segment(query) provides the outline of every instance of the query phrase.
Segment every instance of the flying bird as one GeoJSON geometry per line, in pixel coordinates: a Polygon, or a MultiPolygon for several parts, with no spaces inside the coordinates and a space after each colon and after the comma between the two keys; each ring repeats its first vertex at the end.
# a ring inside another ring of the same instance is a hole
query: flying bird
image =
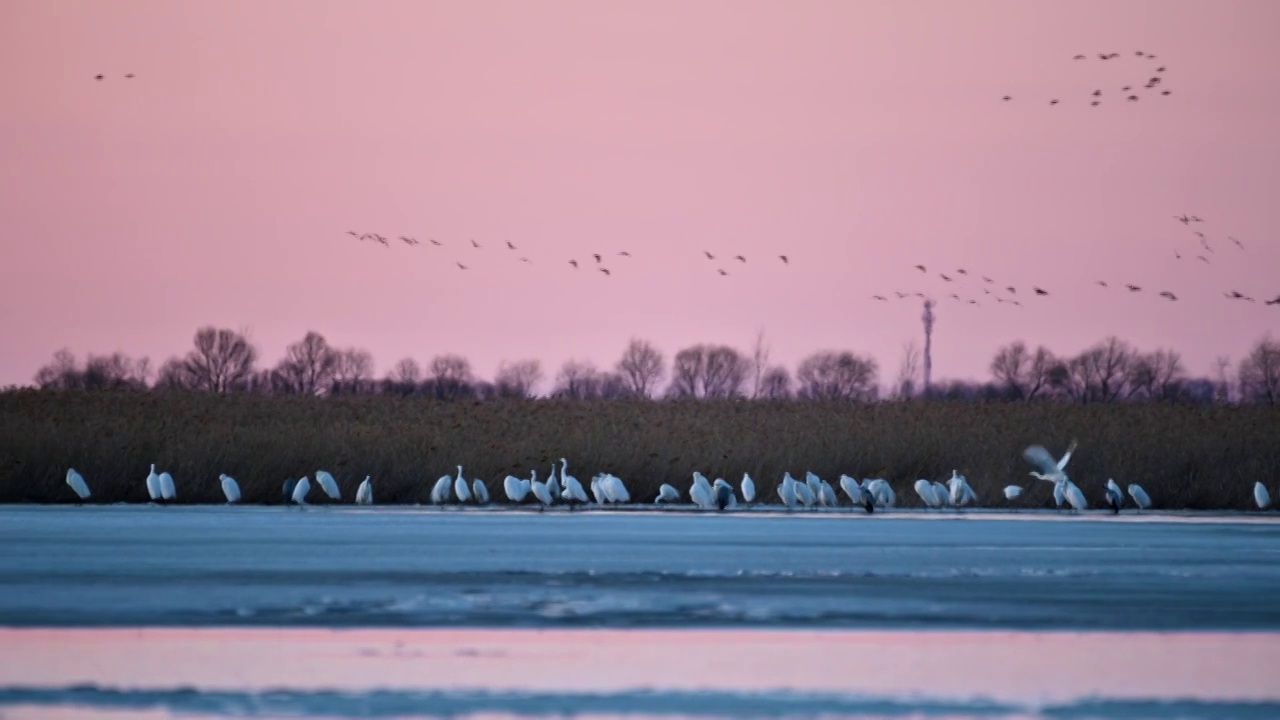
{"type": "Polygon", "coordinates": [[[1013,286],[1009,286],[1005,289],[1011,294],[1016,294],[1016,290],[1013,286]]]}
{"type": "Polygon", "coordinates": [[[1241,249],[1243,250],[1244,248],[1243,244],[1237,239],[1228,235],[1228,239],[1230,240],[1241,249]]]}
{"type": "Polygon", "coordinates": [[[967,275],[967,271],[964,269],[958,269],[957,272],[961,275],[967,275]]]}
{"type": "Polygon", "coordinates": [[[630,253],[626,251],[620,251],[618,254],[619,256],[630,257],[630,253]]]}
{"type": "Polygon", "coordinates": [[[1086,56],[1082,54],[1076,54],[1073,59],[1076,60],[1081,60],[1086,59],[1086,56]]]}
{"type": "Polygon", "coordinates": [[[714,256],[709,252],[704,250],[704,253],[708,260],[709,259],[714,259],[714,256]]]}
{"type": "Polygon", "coordinates": [[[476,248],[480,248],[481,247],[472,237],[471,242],[472,246],[476,248]]]}
{"type": "Polygon", "coordinates": [[[1157,68],[1156,72],[1164,72],[1166,69],[1166,67],[1162,66],[1157,68]]]}
{"type": "Polygon", "coordinates": [[[345,233],[355,237],[360,237],[359,233],[350,230],[345,233]]]}
{"type": "Polygon", "coordinates": [[[128,73],[124,76],[128,79],[130,79],[134,78],[134,74],[132,73],[128,73]]]}
{"type": "Polygon", "coordinates": [[[1033,286],[1033,289],[1036,294],[1043,296],[1048,295],[1048,292],[1038,287],[1033,286]]]}
{"type": "Polygon", "coordinates": [[[443,244],[433,238],[429,240],[433,245],[437,246],[441,246],[443,244]]]}
{"type": "Polygon", "coordinates": [[[1105,281],[1099,280],[1095,282],[1100,286],[1105,288],[1109,286],[1108,285],[1105,281]]]}
{"type": "Polygon", "coordinates": [[[927,272],[925,266],[921,265],[916,265],[915,268],[920,270],[922,272],[927,272]]]}
{"type": "Polygon", "coordinates": [[[508,248],[513,250],[518,249],[512,243],[510,240],[506,241],[506,244],[508,248]]]}
{"type": "Polygon", "coordinates": [[[779,255],[779,257],[784,263],[785,264],[789,264],[789,261],[788,256],[784,255],[779,255]]]}
{"type": "Polygon", "coordinates": [[[573,266],[576,270],[578,267],[578,262],[575,260],[568,260],[569,264],[573,266]]]}
{"type": "Polygon", "coordinates": [[[104,79],[104,75],[102,74],[99,74],[95,75],[95,80],[96,80],[100,81],[104,79]]]}
{"type": "Polygon", "coordinates": [[[1136,292],[1141,291],[1141,287],[1131,284],[1126,284],[1127,289],[1132,292],[1136,292]]]}
{"type": "Polygon", "coordinates": [[[952,280],[950,277],[945,274],[941,273],[939,275],[944,281],[951,282],[952,280]]]}
{"type": "Polygon", "coordinates": [[[593,256],[598,264],[602,262],[602,257],[599,253],[594,253],[593,256]]]}
{"type": "Polygon", "coordinates": [[[747,261],[743,255],[738,255],[734,258],[744,263],[747,261]]]}
{"type": "Polygon", "coordinates": [[[724,270],[722,269],[718,269],[718,273],[723,276],[727,276],[728,273],[724,270]]]}
{"type": "Polygon", "coordinates": [[[1274,300],[1265,301],[1265,304],[1270,305],[1280,305],[1280,294],[1274,300]]]}
{"type": "Polygon", "coordinates": [[[983,281],[987,283],[992,283],[994,282],[991,278],[984,276],[982,276],[983,281]]]}
{"type": "Polygon", "coordinates": [[[1160,294],[1161,297],[1164,297],[1172,301],[1176,301],[1177,297],[1172,292],[1168,291],[1162,291],[1160,294]]]}
{"type": "Polygon", "coordinates": [[[522,257],[521,256],[520,261],[525,263],[532,264],[531,260],[530,260],[526,257],[522,257]]]}
{"type": "Polygon", "coordinates": [[[1003,101],[1010,101],[1012,98],[1008,95],[1004,95],[1002,98],[1003,101]]]}
{"type": "Polygon", "coordinates": [[[598,270],[607,276],[611,275],[610,271],[606,268],[600,267],[602,268],[598,268],[598,270]]]}
{"type": "Polygon", "coordinates": [[[1191,218],[1184,214],[1180,216],[1176,215],[1173,217],[1181,222],[1185,225],[1189,225],[1191,218]]]}
{"type": "Polygon", "coordinates": [[[462,270],[468,270],[467,266],[466,266],[459,262],[456,262],[457,266],[462,270]]]}
{"type": "Polygon", "coordinates": [[[1160,93],[1164,96],[1166,96],[1171,95],[1171,91],[1169,90],[1165,90],[1160,93]]]}
{"type": "Polygon", "coordinates": [[[1126,99],[1129,101],[1138,101],[1139,99],[1137,95],[1131,95],[1126,99]]]}
{"type": "Polygon", "coordinates": [[[1202,255],[1198,255],[1197,258],[1198,259],[1207,264],[1210,264],[1210,261],[1206,257],[1202,255]]]}
{"type": "Polygon", "coordinates": [[[1055,99],[1051,99],[1049,103],[1051,105],[1055,105],[1059,103],[1059,100],[1055,99]]]}

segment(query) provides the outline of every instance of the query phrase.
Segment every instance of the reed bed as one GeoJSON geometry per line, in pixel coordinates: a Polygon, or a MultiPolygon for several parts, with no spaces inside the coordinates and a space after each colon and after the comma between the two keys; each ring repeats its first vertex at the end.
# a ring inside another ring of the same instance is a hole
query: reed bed
{"type": "Polygon", "coordinates": [[[686,493],[694,470],[737,483],[745,471],[755,479],[762,501],[777,502],[776,487],[785,470],[802,479],[807,469],[835,484],[840,474],[889,479],[903,507],[922,505],[910,486],[918,477],[945,480],[954,468],[968,477],[983,506],[1052,507],[1051,485],[1031,479],[1020,450],[1038,442],[1058,456],[1073,437],[1080,443],[1067,471],[1095,507],[1101,504],[1104,480],[1143,484],[1159,509],[1246,509],[1252,507],[1252,484],[1259,479],[1274,491],[1280,472],[1280,407],[1222,405],[923,402],[864,404],[781,401],[633,401],[505,400],[457,403],[385,396],[323,398],[172,393],[19,391],[0,393],[0,502],[76,503],[64,480],[68,466],[82,472],[93,490],[92,502],[146,502],[145,478],[152,462],[175,477],[180,503],[222,503],[219,472],[238,479],[246,503],[282,503],[282,481],[324,469],[335,475],[347,503],[366,474],[373,478],[377,503],[427,503],[432,482],[462,465],[467,478],[484,478],[495,501],[503,501],[502,480],[508,474],[545,477],[553,461],[567,456],[572,473],[585,483],[595,472],[610,471],[627,481],[634,502],[653,502],[659,484],[668,481],[686,493]],[[1029,488],[1014,504],[1005,500],[1000,489],[1013,482],[1029,488]]]}

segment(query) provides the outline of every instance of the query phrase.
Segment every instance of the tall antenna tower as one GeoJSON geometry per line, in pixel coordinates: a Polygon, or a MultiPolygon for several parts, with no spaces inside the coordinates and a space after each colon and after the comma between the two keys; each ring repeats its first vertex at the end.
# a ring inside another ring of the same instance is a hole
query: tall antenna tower
{"type": "Polygon", "coordinates": [[[934,303],[931,299],[925,299],[924,304],[924,309],[922,317],[924,328],[925,337],[923,367],[923,384],[924,396],[928,397],[930,389],[932,364],[931,349],[931,339],[935,318],[933,311],[934,303]]]}

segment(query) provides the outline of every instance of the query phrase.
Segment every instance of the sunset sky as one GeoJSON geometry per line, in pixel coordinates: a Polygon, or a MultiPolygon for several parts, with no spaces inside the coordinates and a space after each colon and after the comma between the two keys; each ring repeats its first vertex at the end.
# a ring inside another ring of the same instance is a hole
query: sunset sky
{"type": "Polygon", "coordinates": [[[198,325],[247,328],[269,365],[309,330],[373,352],[380,377],[401,357],[463,353],[485,377],[504,359],[539,358],[548,376],[570,357],[611,366],[632,335],[650,339],[669,354],[698,341],[749,347],[763,327],[777,361],[791,366],[814,349],[849,349],[874,355],[891,381],[905,342],[921,336],[920,300],[897,301],[893,291],[926,291],[938,298],[934,377],[984,379],[997,346],[1019,338],[1070,355],[1113,333],[1143,348],[1175,347],[1193,374],[1208,373],[1219,354],[1237,359],[1267,331],[1280,337],[1280,307],[1262,304],[1280,294],[1280,42],[1280,1],[559,0],[355,1],[5,0],[0,6],[0,249],[0,385],[26,383],[55,350],[149,355],[156,364],[187,350],[198,325]],[[1023,308],[993,303],[979,276],[1017,287],[1023,308]],[[391,248],[349,237],[346,230],[387,235],[391,248]],[[1172,217],[1184,212],[1205,219],[1190,229],[1172,217]],[[1254,304],[1224,299],[1230,289],[1256,297],[1254,304]],[[592,252],[602,253],[612,276],[596,272],[592,252]]]}

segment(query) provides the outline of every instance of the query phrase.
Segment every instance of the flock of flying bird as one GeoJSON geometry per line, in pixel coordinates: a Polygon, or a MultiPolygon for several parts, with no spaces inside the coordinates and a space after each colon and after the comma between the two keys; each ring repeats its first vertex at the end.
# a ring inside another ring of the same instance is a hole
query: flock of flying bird
{"type": "MultiPolygon", "coordinates": [[[[362,241],[369,240],[389,248],[392,240],[376,232],[361,233],[349,229],[346,234],[362,241]]],[[[612,275],[612,271],[603,264],[605,256],[597,252],[590,255],[595,260],[596,270],[606,276],[612,275]]],[[[421,241],[414,237],[402,235],[396,238],[406,245],[413,246],[421,245],[421,241]]],[[[590,265],[584,260],[581,265],[578,259],[568,259],[567,264],[576,271],[584,264],[590,265]]],[[[745,265],[748,261],[744,255],[740,254],[729,259],[745,265]]],[[[505,249],[518,252],[519,248],[508,239],[505,243],[505,249]]],[[[484,249],[483,245],[477,242],[474,238],[470,238],[470,248],[475,249],[484,249]]],[[[777,255],[777,259],[786,266],[790,264],[789,255],[777,255]]],[[[704,249],[703,253],[707,260],[715,261],[719,257],[704,249]]],[[[518,256],[518,263],[533,264],[532,260],[526,256],[518,256]]],[[[726,276],[730,274],[723,266],[716,266],[716,270],[719,275],[726,276]]],[[[429,238],[430,245],[442,247],[446,244],[434,238],[429,238]]],[[[616,253],[616,257],[631,258],[631,253],[624,250],[616,253]]],[[[471,267],[459,261],[454,262],[460,270],[467,270],[471,267]]]]}
{"type": "MultiPolygon", "coordinates": [[[[1018,287],[1011,285],[1001,287],[997,281],[986,275],[975,275],[962,267],[950,272],[937,272],[937,277],[947,283],[960,283],[966,280],[981,279],[981,289],[984,295],[998,304],[1008,304],[1022,308],[1022,302],[1017,299],[1018,287]]],[[[1145,290],[1142,286],[1132,283],[1114,286],[1106,280],[1098,279],[1093,284],[1105,289],[1122,288],[1131,293],[1140,293],[1145,290]]],[[[1209,236],[1199,230],[1192,230],[1193,236],[1197,238],[1200,250],[1210,255],[1216,252],[1209,236]]],[[[1222,293],[1227,299],[1256,303],[1255,298],[1232,288],[1222,293]]],[[[900,300],[910,298],[933,299],[929,293],[920,291],[907,292],[895,290],[893,294],[900,300]]],[[[1173,218],[1186,226],[1205,222],[1196,215],[1182,214],[1173,218]]],[[[957,293],[948,294],[951,299],[972,305],[982,305],[977,299],[957,293]]],[[[1244,252],[1245,246],[1239,239],[1227,235],[1225,239],[1232,243],[1235,252],[1244,252]]],[[[1176,301],[1180,298],[1172,290],[1161,290],[1157,296],[1169,301],[1176,301]]],[[[1037,286],[1031,286],[1030,293],[1034,296],[1049,296],[1049,291],[1037,286]]],[[[1175,247],[1173,251],[1176,260],[1182,260],[1187,252],[1184,248],[1175,247]]],[[[1206,265],[1212,265],[1211,260],[1204,254],[1196,254],[1195,259],[1206,265]]],[[[891,298],[884,294],[871,295],[872,300],[887,302],[891,298]]],[[[1280,306],[1280,295],[1273,299],[1264,301],[1266,305],[1280,306]]],[[[913,268],[928,276],[929,270],[925,265],[919,264],[913,268]]]]}
{"type": "MultiPolygon", "coordinates": [[[[1161,96],[1170,96],[1173,92],[1167,89],[1163,84],[1167,68],[1162,64],[1155,63],[1158,56],[1138,50],[1134,52],[1135,57],[1150,63],[1147,67],[1156,66],[1154,71],[1146,70],[1141,72],[1149,78],[1141,85],[1141,89],[1150,90],[1158,90],[1161,96]]],[[[1118,89],[1127,102],[1138,102],[1140,97],[1133,84],[1125,84],[1118,89]]],[[[1091,107],[1098,107],[1103,103],[1104,93],[1102,88],[1097,88],[1086,98],[1091,107]]],[[[1117,52],[1097,53],[1096,57],[1100,61],[1105,62],[1121,59],[1121,54],[1117,52]]],[[[1076,54],[1072,60],[1077,61],[1085,61],[1089,59],[1086,54],[1076,54]]],[[[1049,106],[1057,106],[1061,101],[1055,97],[1048,100],[1049,106]]],[[[1007,94],[1002,96],[1002,101],[1007,102],[1013,101],[1013,96],[1007,94]]]]}
{"type": "MultiPolygon", "coordinates": [[[[560,458],[560,467],[553,462],[546,480],[539,480],[535,469],[528,478],[507,475],[501,484],[509,504],[535,503],[540,511],[553,505],[582,506],[593,503],[597,506],[625,504],[633,500],[624,480],[610,473],[597,473],[586,487],[568,471],[567,458],[560,458]]],[[[1040,445],[1025,447],[1021,456],[1035,468],[1028,475],[1052,484],[1056,508],[1078,512],[1090,508],[1083,490],[1068,478],[1065,469],[1078,444],[1074,440],[1059,459],[1040,445]]],[[[737,489],[720,477],[712,482],[696,470],[686,496],[699,510],[722,510],[758,502],[756,484],[746,472],[737,489]]],[[[787,471],[775,490],[778,498],[787,509],[841,506],[841,499],[832,484],[808,471],[802,483],[787,471]]],[[[946,483],[920,478],[911,486],[926,508],[977,506],[979,498],[964,476],[954,470],[946,483]]],[[[492,499],[487,485],[481,478],[467,479],[460,464],[455,475],[443,475],[431,486],[430,503],[487,505],[492,499]]],[[[881,478],[856,479],[843,473],[836,483],[854,506],[869,512],[897,506],[897,495],[888,481],[881,478]]],[[[144,483],[150,500],[159,503],[177,500],[176,486],[170,472],[157,473],[154,463],[144,483]]],[[[307,476],[286,480],[282,489],[284,502],[304,506],[312,484],[307,476]]],[[[1110,477],[1103,487],[1102,504],[1116,514],[1127,501],[1118,484],[1110,477]]],[[[342,501],[340,488],[331,473],[321,470],[315,473],[316,483],[329,501],[342,501]]],[[[83,476],[73,468],[67,470],[66,483],[82,502],[92,497],[83,476]]],[[[228,505],[240,502],[242,494],[236,479],[221,473],[218,478],[228,505]]],[[[676,486],[663,482],[653,503],[657,505],[679,503],[685,498],[676,486]]],[[[1129,484],[1127,493],[1139,509],[1151,509],[1153,500],[1139,484],[1129,484]]],[[[373,480],[367,475],[356,490],[355,504],[373,505],[373,480]]],[[[1260,510],[1271,505],[1271,495],[1260,481],[1254,486],[1254,498],[1260,510]]],[[[1024,492],[1022,485],[1007,485],[1002,492],[1008,502],[1016,501],[1024,492]]]]}

